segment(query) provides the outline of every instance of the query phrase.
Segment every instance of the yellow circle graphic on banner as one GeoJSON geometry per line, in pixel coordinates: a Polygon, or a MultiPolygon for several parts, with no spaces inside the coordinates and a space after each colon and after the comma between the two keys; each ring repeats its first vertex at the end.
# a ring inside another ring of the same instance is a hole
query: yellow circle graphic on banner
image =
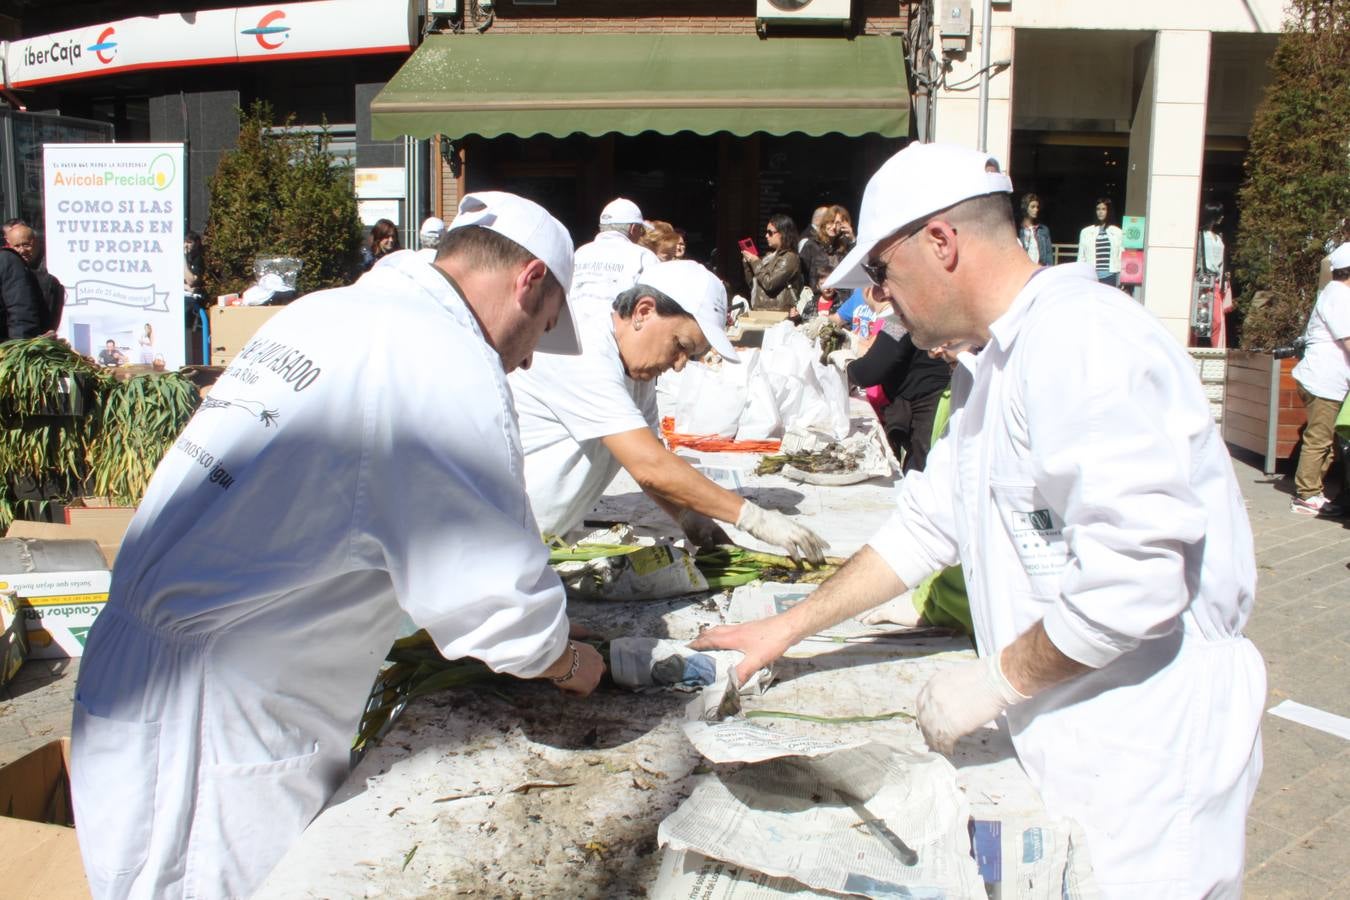
{"type": "Polygon", "coordinates": [[[149,170],[155,190],[165,190],[174,183],[176,176],[176,165],[173,157],[168,153],[157,155],[150,163],[149,170]]]}

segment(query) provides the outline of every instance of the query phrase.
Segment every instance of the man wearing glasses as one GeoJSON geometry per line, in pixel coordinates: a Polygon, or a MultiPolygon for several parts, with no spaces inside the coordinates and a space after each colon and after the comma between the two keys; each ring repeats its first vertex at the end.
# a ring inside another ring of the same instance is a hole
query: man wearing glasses
{"type": "Polygon", "coordinates": [[[1045,269],[1030,261],[1017,241],[1008,176],[985,170],[986,154],[951,145],[913,144],[882,165],[864,192],[858,242],[830,279],[833,284],[857,284],[861,273],[887,295],[920,349],[967,341],[985,348],[978,356],[963,355],[953,376],[952,419],[923,471],[903,479],[892,520],[811,598],[778,617],[708,630],[693,646],[744,649],[743,676],[776,658],[799,640],[894,597],[935,570],[960,562],[965,567],[979,659],[952,665],[932,677],[917,697],[918,724],[930,748],[951,754],[958,740],[998,718],[1051,814],[1072,817],[1084,827],[1097,880],[1106,896],[1236,896],[1240,891],[1246,813],[1260,773],[1259,721],[1265,694],[1264,661],[1241,632],[1254,603],[1255,567],[1251,533],[1239,489],[1189,356],[1150,314],[1076,265],[1045,269]]]}

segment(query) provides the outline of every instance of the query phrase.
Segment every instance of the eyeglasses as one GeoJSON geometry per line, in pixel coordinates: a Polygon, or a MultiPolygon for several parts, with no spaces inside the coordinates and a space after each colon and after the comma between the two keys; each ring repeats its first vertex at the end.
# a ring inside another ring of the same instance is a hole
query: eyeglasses
{"type": "MultiPolygon", "coordinates": [[[[884,260],[877,263],[862,263],[860,267],[876,287],[884,287],[886,282],[888,270],[888,262],[884,260]]],[[[897,242],[887,249],[886,254],[891,255],[901,245],[922,231],[930,223],[926,221],[913,226],[897,242]]],[[[957,234],[957,228],[951,228],[953,234],[957,234]]]]}
{"type": "Polygon", "coordinates": [[[766,235],[777,235],[779,232],[771,228],[766,228],[766,235]]]}

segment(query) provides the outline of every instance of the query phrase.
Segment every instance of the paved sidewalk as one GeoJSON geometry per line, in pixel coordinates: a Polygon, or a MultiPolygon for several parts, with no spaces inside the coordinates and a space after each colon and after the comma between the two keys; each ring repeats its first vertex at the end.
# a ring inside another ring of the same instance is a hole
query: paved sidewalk
{"type": "MultiPolygon", "coordinates": [[[[1287,698],[1350,718],[1350,523],[1301,517],[1288,512],[1292,478],[1264,476],[1255,463],[1240,458],[1235,464],[1254,530],[1259,570],[1258,601],[1248,632],[1265,656],[1269,674],[1269,708],[1287,698]]],[[[1350,742],[1268,715],[1263,723],[1265,770],[1248,822],[1246,897],[1256,898],[1350,897],[1350,752],[1350,742]]],[[[0,690],[0,766],[69,731],[70,709],[79,660],[28,662],[16,681],[0,690]]]]}
{"type": "MultiPolygon", "coordinates": [[[[1265,477],[1258,466],[1239,459],[1236,466],[1254,532],[1258,566],[1258,599],[1247,632],[1266,658],[1269,686],[1268,709],[1287,699],[1350,718],[1350,522],[1298,516],[1288,511],[1293,477],[1265,477]]],[[[1263,722],[1264,773],[1248,820],[1246,896],[1254,898],[1350,897],[1350,741],[1267,714],[1263,722]]]]}

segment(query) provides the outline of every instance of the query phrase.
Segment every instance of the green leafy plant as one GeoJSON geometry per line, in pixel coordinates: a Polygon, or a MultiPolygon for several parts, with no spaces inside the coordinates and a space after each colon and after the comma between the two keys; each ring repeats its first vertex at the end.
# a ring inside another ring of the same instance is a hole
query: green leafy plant
{"type": "Polygon", "coordinates": [[[30,512],[40,512],[40,505],[75,493],[87,471],[89,450],[95,425],[91,413],[103,388],[104,377],[91,362],[75,353],[66,343],[50,338],[38,338],[0,343],[0,528],[5,527],[22,510],[21,503],[37,504],[30,512]],[[24,486],[43,499],[19,501],[24,486]]]}
{"type": "Polygon", "coordinates": [[[90,473],[94,495],[110,498],[117,505],[136,505],[143,495],[156,466],[171,446],[200,403],[200,395],[196,386],[182,374],[170,372],[134,376],[124,381],[113,381],[102,394],[90,456],[90,473]]]}
{"type": "MultiPolygon", "coordinates": [[[[361,236],[351,166],[344,163],[335,164],[327,151],[331,140],[328,134],[274,132],[274,115],[270,105],[258,101],[246,112],[240,110],[240,133],[235,149],[224,154],[210,182],[208,224],[205,237],[207,289],[214,294],[240,292],[255,282],[254,259],[260,256],[291,256],[303,261],[296,288],[300,294],[346,283],[356,263],[361,236]]],[[[283,128],[293,125],[293,116],[280,123],[283,128]]]]}
{"type": "Polygon", "coordinates": [[[1241,218],[1235,253],[1235,274],[1243,290],[1238,302],[1242,314],[1242,347],[1268,349],[1289,344],[1303,329],[1315,299],[1320,264],[1328,246],[1350,238],[1350,58],[1350,5],[1343,0],[1291,0],[1286,25],[1270,64],[1273,78],[1254,120],[1245,181],[1240,193],[1241,218]],[[1269,291],[1267,303],[1253,303],[1257,291],[1269,291]]]}
{"type": "Polygon", "coordinates": [[[187,376],[176,372],[143,374],[119,381],[62,342],[49,337],[0,343],[0,532],[18,515],[42,513],[44,505],[87,493],[105,497],[120,505],[137,505],[154,470],[201,401],[198,389],[187,376]],[[26,492],[38,499],[19,499],[26,492]]]}

